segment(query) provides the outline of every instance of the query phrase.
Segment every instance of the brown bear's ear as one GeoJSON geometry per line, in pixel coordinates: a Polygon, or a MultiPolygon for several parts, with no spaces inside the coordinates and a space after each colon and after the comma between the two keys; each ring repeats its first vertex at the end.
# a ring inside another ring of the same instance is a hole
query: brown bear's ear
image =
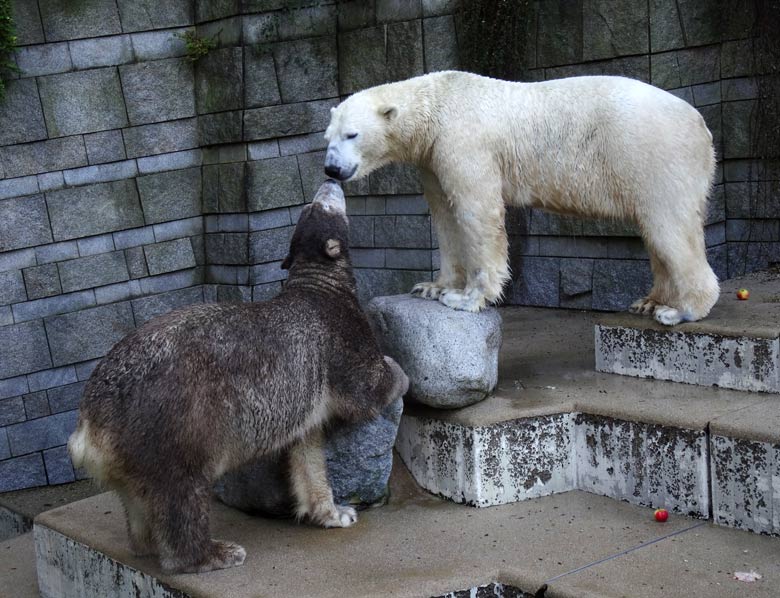
{"type": "Polygon", "coordinates": [[[398,108],[393,105],[384,105],[380,107],[379,111],[382,116],[389,121],[390,121],[396,118],[398,114],[398,108]]]}
{"type": "Polygon", "coordinates": [[[325,248],[326,253],[330,258],[334,259],[338,258],[341,254],[341,244],[339,240],[335,239],[329,239],[326,241],[325,248]]]}
{"type": "Polygon", "coordinates": [[[290,267],[292,263],[292,257],[289,253],[284,259],[280,267],[281,269],[285,270],[289,270],[290,267]]]}

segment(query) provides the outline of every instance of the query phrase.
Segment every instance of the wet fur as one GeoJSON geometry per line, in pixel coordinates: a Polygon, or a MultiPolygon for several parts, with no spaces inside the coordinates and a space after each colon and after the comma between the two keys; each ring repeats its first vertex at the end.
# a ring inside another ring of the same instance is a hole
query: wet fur
{"type": "Polygon", "coordinates": [[[321,426],[334,420],[359,421],[377,416],[381,408],[405,393],[409,381],[397,365],[382,355],[355,295],[355,283],[348,256],[346,215],[331,212],[316,203],[303,210],[285,264],[291,270],[282,294],[268,302],[256,304],[209,304],[187,307],[154,319],[119,342],[99,364],[86,386],[78,427],[68,443],[75,465],[83,467],[104,485],[117,491],[125,507],[131,544],[135,554],[156,554],[167,572],[200,572],[242,564],[246,554],[241,546],[209,538],[209,514],[212,485],[223,473],[255,458],[289,449],[292,486],[298,506],[297,514],[325,526],[349,526],[356,520],[353,509],[335,506],[326,476],[321,444],[321,426]],[[326,241],[336,239],[340,246],[335,259],[326,248],[326,241]]]}

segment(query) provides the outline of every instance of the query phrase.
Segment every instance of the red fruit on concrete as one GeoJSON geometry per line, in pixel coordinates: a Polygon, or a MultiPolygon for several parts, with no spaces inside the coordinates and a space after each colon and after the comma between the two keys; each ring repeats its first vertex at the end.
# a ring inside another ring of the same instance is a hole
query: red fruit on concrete
{"type": "Polygon", "coordinates": [[[737,291],[736,295],[739,300],[747,300],[749,297],[749,292],[746,288],[742,288],[737,291]]]}
{"type": "Polygon", "coordinates": [[[669,514],[667,510],[665,509],[657,509],[654,513],[654,517],[656,521],[661,522],[665,522],[668,520],[669,514]]]}

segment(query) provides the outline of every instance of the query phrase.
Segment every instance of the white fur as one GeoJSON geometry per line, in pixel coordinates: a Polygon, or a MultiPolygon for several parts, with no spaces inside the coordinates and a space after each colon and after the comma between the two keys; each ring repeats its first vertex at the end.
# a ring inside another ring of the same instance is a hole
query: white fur
{"type": "Polygon", "coordinates": [[[715,167],[712,138],[700,114],[687,103],[664,91],[638,81],[619,77],[580,77],[537,83],[512,83],[459,72],[440,72],[365,90],[343,101],[333,112],[327,135],[326,171],[341,173],[343,180],[357,179],[390,162],[406,162],[420,166],[425,195],[437,230],[441,253],[441,269],[437,282],[417,285],[414,291],[458,309],[476,311],[500,298],[508,273],[504,205],[537,207],[560,214],[635,221],[640,229],[651,258],[655,285],[642,302],[664,324],[700,319],[708,314],[718,295],[718,282],[707,262],[703,232],[706,203],[715,167]]]}

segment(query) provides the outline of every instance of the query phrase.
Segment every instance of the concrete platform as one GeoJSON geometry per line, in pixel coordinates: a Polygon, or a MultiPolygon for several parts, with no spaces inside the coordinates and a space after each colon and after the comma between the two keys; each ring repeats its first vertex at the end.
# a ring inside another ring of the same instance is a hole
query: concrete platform
{"type": "Polygon", "coordinates": [[[0,598],[37,598],[39,594],[36,573],[33,533],[31,531],[0,543],[0,598]]]}
{"type": "Polygon", "coordinates": [[[579,491],[486,509],[472,509],[430,496],[416,488],[403,467],[396,467],[392,479],[390,504],[362,513],[356,527],[344,530],[325,530],[284,521],[255,518],[216,504],[212,524],[214,536],[235,540],[247,547],[248,557],[244,567],[200,575],[163,576],[152,560],[131,557],[119,501],[111,494],[104,494],[44,513],[36,519],[36,547],[42,596],[227,597],[235,598],[271,596],[322,597],[532,596],[543,583],[548,584],[547,598],[645,597],[671,596],[744,597],[748,587],[731,578],[734,571],[756,569],[764,578],[748,588],[752,597],[780,596],[780,540],[724,529],[683,517],[672,516],[666,524],[654,522],[652,511],[579,491]]]}
{"type": "Polygon", "coordinates": [[[598,319],[595,331],[596,369],[600,371],[632,376],[743,390],[780,393],[780,271],[749,274],[744,277],[723,282],[721,297],[709,316],[702,321],[682,324],[671,328],[662,326],[650,318],[627,314],[608,315],[598,319]],[[735,290],[745,287],[750,291],[749,301],[739,301],[735,290]]]}
{"type": "Polygon", "coordinates": [[[710,431],[717,430],[729,442],[780,443],[780,420],[776,398],[770,395],[617,376],[592,371],[594,314],[523,308],[502,309],[505,340],[499,363],[499,384],[495,395],[476,405],[455,411],[436,410],[418,406],[407,406],[395,446],[417,481],[427,490],[455,501],[480,506],[489,506],[578,489],[641,505],[666,508],[679,513],[710,519],[713,508],[718,523],[774,534],[780,533],[780,527],[752,504],[777,504],[779,493],[771,482],[776,461],[759,460],[761,452],[738,453],[713,444],[710,431]],[[715,506],[711,497],[717,493],[715,482],[724,485],[715,506]],[[709,476],[717,457],[718,471],[726,474],[709,476]],[[746,464],[756,455],[755,464],[746,464]]]}

